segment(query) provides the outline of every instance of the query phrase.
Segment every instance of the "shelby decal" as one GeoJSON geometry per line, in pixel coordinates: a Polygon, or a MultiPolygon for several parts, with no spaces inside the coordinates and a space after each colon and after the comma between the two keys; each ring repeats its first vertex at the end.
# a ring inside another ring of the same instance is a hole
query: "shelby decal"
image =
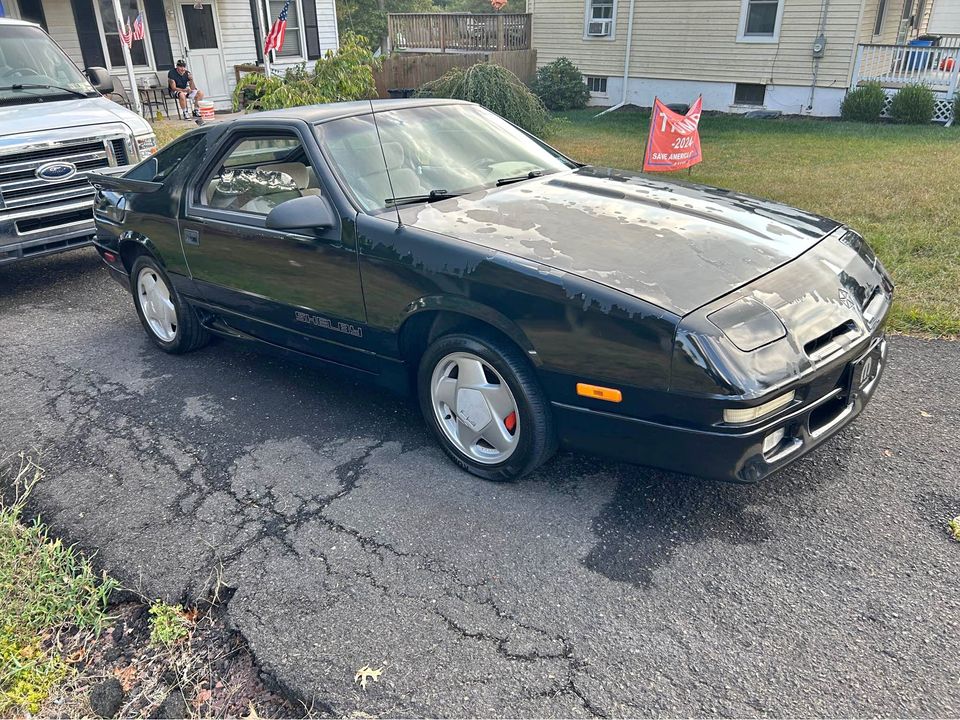
{"type": "Polygon", "coordinates": [[[362,329],[353,325],[339,321],[335,322],[323,317],[313,315],[299,311],[295,311],[295,319],[299,322],[310,324],[326,329],[343,333],[358,337],[362,337],[362,329]]]}

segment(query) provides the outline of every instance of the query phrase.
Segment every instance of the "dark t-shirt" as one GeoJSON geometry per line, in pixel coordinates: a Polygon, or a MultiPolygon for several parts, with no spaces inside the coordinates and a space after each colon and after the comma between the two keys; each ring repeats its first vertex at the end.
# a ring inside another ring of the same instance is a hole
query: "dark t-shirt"
{"type": "Polygon", "coordinates": [[[168,72],[168,79],[174,81],[177,88],[186,89],[189,87],[189,83],[192,78],[192,74],[188,71],[181,75],[176,69],[170,69],[168,72]]]}

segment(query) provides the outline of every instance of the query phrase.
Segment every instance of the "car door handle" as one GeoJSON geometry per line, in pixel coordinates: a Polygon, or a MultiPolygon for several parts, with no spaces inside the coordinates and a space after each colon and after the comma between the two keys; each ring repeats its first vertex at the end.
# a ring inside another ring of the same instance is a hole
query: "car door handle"
{"type": "Polygon", "coordinates": [[[183,233],[183,240],[185,244],[196,246],[199,246],[200,242],[200,235],[199,231],[191,229],[185,229],[183,233]]]}

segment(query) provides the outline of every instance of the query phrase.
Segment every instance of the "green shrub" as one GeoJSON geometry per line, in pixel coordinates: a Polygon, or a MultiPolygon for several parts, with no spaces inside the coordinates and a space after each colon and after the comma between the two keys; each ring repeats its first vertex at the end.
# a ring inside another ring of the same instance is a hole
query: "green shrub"
{"type": "Polygon", "coordinates": [[[547,109],[553,111],[561,111],[584,108],[590,99],[590,93],[585,83],[583,76],[577,67],[565,57],[561,57],[542,67],[538,70],[531,89],[541,100],[547,109]]]}
{"type": "Polygon", "coordinates": [[[483,63],[464,68],[455,68],[440,78],[422,86],[416,94],[420,97],[439,97],[461,99],[480,104],[531,133],[538,134],[543,132],[549,119],[548,114],[541,101],[511,72],[500,65],[483,63]]]}
{"type": "Polygon", "coordinates": [[[886,98],[886,94],[882,86],[878,83],[867,83],[849,92],[848,92],[841,105],[841,117],[845,120],[865,122],[877,122],[880,118],[886,98]]]}
{"type": "Polygon", "coordinates": [[[259,74],[249,74],[242,77],[233,94],[234,109],[267,110],[306,105],[372,98],[377,96],[372,68],[380,64],[359,36],[347,32],[342,40],[338,51],[328,50],[325,57],[318,59],[312,71],[307,70],[305,64],[289,69],[281,76],[273,75],[269,77],[259,74]]]}
{"type": "Polygon", "coordinates": [[[909,124],[926,124],[931,122],[935,111],[935,97],[933,92],[929,87],[919,85],[907,85],[897,92],[891,103],[891,115],[897,122],[909,124]]]}

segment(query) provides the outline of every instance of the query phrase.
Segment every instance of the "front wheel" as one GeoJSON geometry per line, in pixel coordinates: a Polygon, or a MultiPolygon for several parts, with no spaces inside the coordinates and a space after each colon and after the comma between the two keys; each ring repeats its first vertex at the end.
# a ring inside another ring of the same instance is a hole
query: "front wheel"
{"type": "Polygon", "coordinates": [[[549,405],[529,363],[512,344],[492,334],[478,332],[474,334],[454,334],[441,337],[428,348],[421,359],[418,376],[418,395],[424,418],[445,451],[460,467],[484,479],[496,481],[513,481],[530,472],[547,460],[556,451],[556,439],[549,405]]]}
{"type": "Polygon", "coordinates": [[[149,338],[164,351],[173,354],[185,353],[202,346],[208,341],[209,335],[200,323],[195,310],[177,294],[167,276],[153,258],[144,254],[136,259],[131,269],[131,288],[138,315],[149,338]]]}

